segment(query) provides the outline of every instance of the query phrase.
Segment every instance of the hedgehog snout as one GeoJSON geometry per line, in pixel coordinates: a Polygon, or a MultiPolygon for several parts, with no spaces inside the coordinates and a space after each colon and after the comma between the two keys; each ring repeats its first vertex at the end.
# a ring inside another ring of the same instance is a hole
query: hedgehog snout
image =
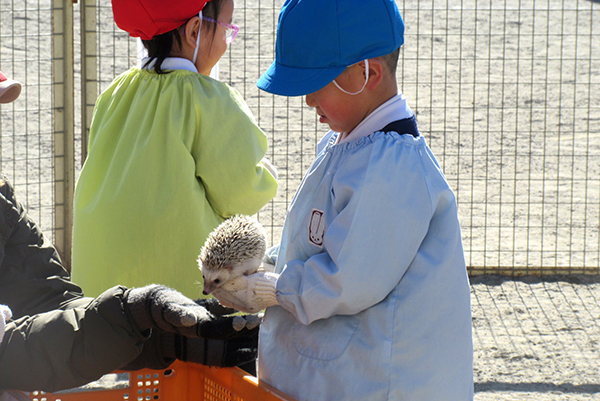
{"type": "Polygon", "coordinates": [[[204,295],[208,295],[218,288],[221,285],[222,281],[221,279],[217,278],[213,280],[209,280],[207,281],[205,277],[204,280],[204,284],[203,293],[204,295]]]}
{"type": "Polygon", "coordinates": [[[214,286],[210,285],[210,283],[207,283],[205,282],[203,290],[203,295],[209,295],[215,289],[214,286]]]}

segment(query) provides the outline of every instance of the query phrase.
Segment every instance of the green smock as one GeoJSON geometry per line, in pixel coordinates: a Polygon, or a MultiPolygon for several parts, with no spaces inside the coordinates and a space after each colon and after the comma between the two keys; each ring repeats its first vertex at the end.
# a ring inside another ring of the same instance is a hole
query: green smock
{"type": "Polygon", "coordinates": [[[116,78],[97,100],[90,131],[89,153],[75,188],[72,266],[73,280],[81,286],[87,296],[96,296],[114,285],[137,287],[152,283],[163,284],[176,289],[191,298],[201,297],[202,277],[197,264],[198,254],[209,233],[226,218],[234,214],[255,214],[276,195],[277,181],[261,162],[267,150],[267,136],[257,125],[251,112],[239,93],[228,85],[189,70],[175,70],[167,74],[158,74],[153,71],[134,68],[116,78]]]}

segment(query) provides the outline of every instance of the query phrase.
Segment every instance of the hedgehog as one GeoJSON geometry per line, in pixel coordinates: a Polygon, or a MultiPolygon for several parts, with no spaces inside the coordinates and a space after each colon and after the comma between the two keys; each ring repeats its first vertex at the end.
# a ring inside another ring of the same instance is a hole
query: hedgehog
{"type": "Polygon", "coordinates": [[[210,233],[199,255],[198,262],[204,278],[204,285],[203,294],[208,295],[218,288],[230,291],[235,289],[234,280],[239,277],[252,274],[258,271],[266,251],[266,234],[264,229],[258,221],[246,215],[234,215],[226,220],[210,233]]]}

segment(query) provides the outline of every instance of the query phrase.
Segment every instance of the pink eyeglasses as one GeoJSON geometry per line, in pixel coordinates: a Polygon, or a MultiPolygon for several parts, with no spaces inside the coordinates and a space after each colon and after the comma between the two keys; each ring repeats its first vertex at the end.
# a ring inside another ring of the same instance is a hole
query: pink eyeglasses
{"type": "Polygon", "coordinates": [[[202,19],[211,22],[215,23],[222,26],[226,28],[225,36],[227,45],[228,44],[230,44],[235,38],[240,29],[238,25],[234,24],[229,24],[219,21],[216,20],[212,18],[204,16],[202,16],[202,19]]]}

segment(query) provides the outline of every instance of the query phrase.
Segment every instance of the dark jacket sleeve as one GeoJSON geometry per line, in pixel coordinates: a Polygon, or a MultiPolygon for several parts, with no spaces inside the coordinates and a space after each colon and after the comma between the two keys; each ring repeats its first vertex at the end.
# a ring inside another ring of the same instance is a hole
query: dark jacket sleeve
{"type": "Polygon", "coordinates": [[[56,250],[17,200],[12,186],[0,175],[0,304],[8,305],[13,313],[13,320],[7,324],[4,338],[0,346],[0,388],[17,389],[27,391],[37,390],[50,391],[76,387],[97,379],[104,374],[136,361],[138,367],[150,366],[165,367],[172,363],[158,352],[156,344],[160,336],[155,332],[149,340],[139,332],[128,315],[124,305],[125,287],[114,287],[95,299],[85,298],[80,287],[70,281],[69,273],[63,266],[56,250]]]}
{"type": "Polygon", "coordinates": [[[141,353],[146,338],[132,325],[124,308],[123,296],[127,288],[123,287],[115,287],[108,290],[95,299],[83,298],[70,302],[68,309],[61,309],[24,317],[10,322],[6,327],[5,335],[0,347],[0,388],[17,389],[27,391],[39,390],[52,391],[76,387],[97,379],[103,375],[121,367],[133,360],[141,353]]]}
{"type": "Polygon", "coordinates": [[[63,266],[56,250],[43,234],[35,222],[31,219],[15,196],[13,188],[5,179],[0,176],[0,304],[8,305],[12,309],[14,319],[27,315],[31,315],[59,308],[66,301],[83,296],[81,289],[70,281],[69,273],[63,266]]]}

